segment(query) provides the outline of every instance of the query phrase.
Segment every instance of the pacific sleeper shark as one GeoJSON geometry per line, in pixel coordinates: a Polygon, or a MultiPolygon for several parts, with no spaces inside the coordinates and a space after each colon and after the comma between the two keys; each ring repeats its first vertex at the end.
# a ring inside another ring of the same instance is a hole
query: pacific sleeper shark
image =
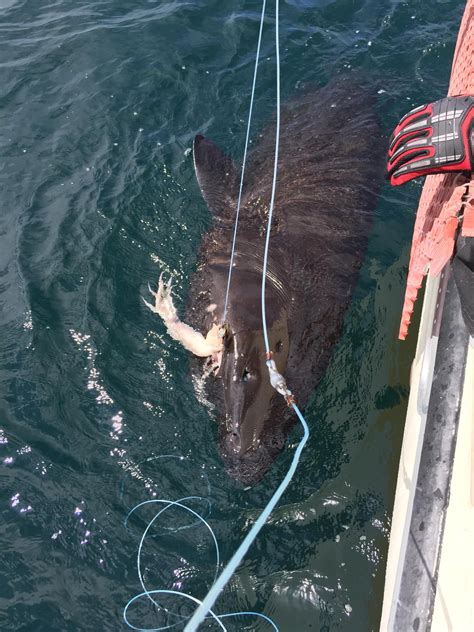
{"type": "MultiPolygon", "coordinates": [[[[345,312],[363,260],[380,183],[382,142],[374,110],[374,97],[357,76],[338,76],[323,88],[294,97],[282,110],[278,179],[271,235],[266,290],[266,308],[270,345],[279,372],[284,375],[300,407],[304,407],[326,369],[332,349],[339,338],[345,312]]],[[[263,340],[260,298],[266,220],[268,215],[273,172],[275,128],[273,123],[263,132],[260,144],[249,155],[241,207],[234,266],[225,324],[223,318],[232,236],[238,194],[239,174],[232,160],[211,141],[200,135],[194,139],[194,165],[201,192],[215,220],[210,231],[203,236],[196,271],[192,277],[185,325],[176,314],[169,285],[161,277],[154,305],[147,305],[161,316],[171,336],[213,368],[207,383],[208,396],[219,412],[220,450],[230,476],[249,486],[258,482],[283,447],[294,419],[284,400],[270,385],[263,340]]]]}

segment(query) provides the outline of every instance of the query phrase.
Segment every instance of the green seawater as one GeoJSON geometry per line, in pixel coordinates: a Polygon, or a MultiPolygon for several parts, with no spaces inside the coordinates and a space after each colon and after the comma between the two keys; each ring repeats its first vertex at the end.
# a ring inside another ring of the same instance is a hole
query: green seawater
{"type": "MultiPolygon", "coordinates": [[[[200,241],[212,221],[196,184],[190,150],[195,133],[207,134],[238,160],[242,157],[261,4],[255,0],[0,0],[0,630],[16,632],[78,632],[127,630],[121,615],[127,601],[141,591],[136,568],[137,545],[151,514],[147,509],[123,524],[129,510],[143,500],[197,495],[207,498],[192,505],[211,521],[225,562],[229,558],[287,470],[301,431],[296,425],[285,450],[259,485],[245,491],[227,476],[219,457],[214,413],[196,393],[190,378],[187,352],[168,337],[162,324],[140,300],[162,271],[174,274],[176,302],[183,309],[200,241]]],[[[254,609],[272,617],[282,632],[368,632],[379,627],[391,516],[416,330],[404,344],[397,341],[412,229],[421,181],[396,189],[383,185],[365,260],[334,358],[305,411],[311,432],[296,478],[216,606],[217,613],[254,609]]],[[[283,101],[306,87],[325,83],[335,74],[361,69],[378,93],[377,107],[386,137],[407,109],[446,94],[463,0],[282,0],[280,30],[283,101]]],[[[207,530],[189,526],[192,520],[174,509],[152,529],[143,549],[143,573],[148,589],[175,588],[202,598],[213,580],[215,557],[207,530]]],[[[255,106],[254,140],[275,109],[274,2],[269,2],[255,106]]],[[[171,623],[180,631],[180,621],[144,602],[130,612],[130,621],[143,630],[171,623]]],[[[227,620],[228,630],[270,630],[262,619],[227,620]]],[[[174,612],[189,613],[182,603],[167,598],[165,606],[174,612]]],[[[209,622],[202,629],[218,629],[209,622]]]]}

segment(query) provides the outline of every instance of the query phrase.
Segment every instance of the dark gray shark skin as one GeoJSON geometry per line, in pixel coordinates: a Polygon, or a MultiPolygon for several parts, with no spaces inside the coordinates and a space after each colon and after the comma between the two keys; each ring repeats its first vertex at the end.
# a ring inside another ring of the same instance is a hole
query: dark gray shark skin
{"type": "MultiPolygon", "coordinates": [[[[319,91],[295,98],[282,109],[277,189],[271,234],[266,292],[266,307],[270,344],[278,369],[286,378],[299,406],[304,407],[327,367],[331,352],[339,337],[344,317],[365,251],[380,182],[383,145],[373,108],[374,100],[358,81],[347,76],[337,78],[319,91]]],[[[249,156],[242,200],[236,250],[226,323],[228,333],[218,375],[208,380],[208,397],[217,407],[219,419],[220,450],[229,474],[244,485],[256,485],[282,448],[296,417],[270,385],[263,342],[261,308],[261,283],[265,233],[272,183],[275,135],[275,128],[272,124],[262,135],[262,140],[249,156]]],[[[212,229],[203,238],[188,301],[187,320],[202,332],[208,331],[213,323],[222,321],[240,174],[231,159],[208,139],[198,135],[194,142],[194,163],[200,190],[214,218],[212,229]],[[205,310],[211,303],[217,306],[213,314],[205,310]]]]}

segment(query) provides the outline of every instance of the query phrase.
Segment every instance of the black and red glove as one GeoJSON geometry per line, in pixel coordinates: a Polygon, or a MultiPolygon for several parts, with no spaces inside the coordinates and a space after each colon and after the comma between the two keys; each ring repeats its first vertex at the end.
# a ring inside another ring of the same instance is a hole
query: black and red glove
{"type": "Polygon", "coordinates": [[[391,136],[388,157],[387,171],[392,185],[400,185],[414,178],[430,174],[457,171],[473,172],[474,168],[474,96],[458,96],[445,98],[430,104],[415,108],[403,117],[391,136]]]}

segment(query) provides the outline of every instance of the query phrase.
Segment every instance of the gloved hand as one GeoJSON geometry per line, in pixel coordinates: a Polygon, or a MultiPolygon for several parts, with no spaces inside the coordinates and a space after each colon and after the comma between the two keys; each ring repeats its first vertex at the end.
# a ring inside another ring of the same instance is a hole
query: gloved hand
{"type": "Polygon", "coordinates": [[[474,96],[458,96],[445,98],[430,104],[417,107],[404,116],[394,131],[390,140],[387,169],[391,184],[397,186],[417,177],[435,173],[462,171],[470,172],[474,170],[474,96]]]}

